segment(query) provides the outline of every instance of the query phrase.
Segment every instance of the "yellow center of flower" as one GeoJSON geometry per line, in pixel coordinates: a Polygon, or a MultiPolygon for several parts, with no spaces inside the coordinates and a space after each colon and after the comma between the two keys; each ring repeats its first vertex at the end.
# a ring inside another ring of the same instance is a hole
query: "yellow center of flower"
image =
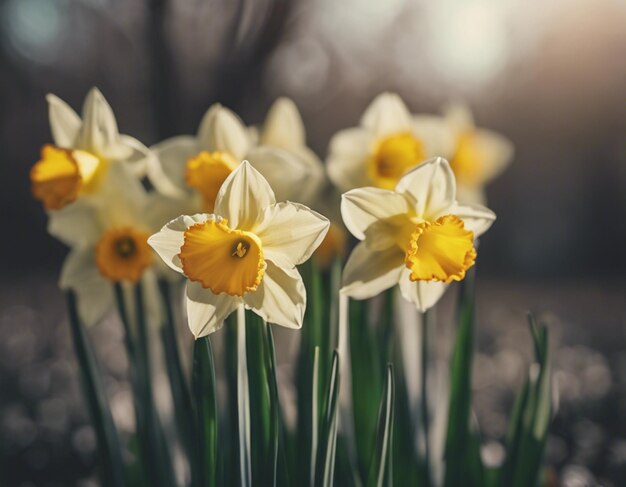
{"type": "Polygon", "coordinates": [[[95,259],[100,273],[108,279],[115,282],[122,281],[137,282],[147,267],[151,265],[153,257],[153,253],[147,242],[149,234],[131,227],[122,227],[106,231],[96,246],[95,259]]]}
{"type": "Polygon", "coordinates": [[[214,209],[215,200],[218,192],[223,183],[228,176],[237,166],[238,162],[232,155],[227,152],[216,151],[211,153],[203,151],[188,160],[186,165],[185,180],[188,186],[199,191],[203,199],[203,210],[211,214],[214,209]]]}
{"type": "Polygon", "coordinates": [[[31,188],[34,197],[42,202],[46,209],[53,210],[60,209],[76,200],[79,194],[93,193],[99,186],[106,171],[107,166],[105,161],[88,152],[77,150],[62,149],[51,145],[43,145],[41,152],[41,158],[32,168],[30,172],[31,188]]]}
{"type": "Polygon", "coordinates": [[[408,170],[418,165],[426,159],[426,154],[423,142],[407,131],[389,136],[378,141],[373,152],[368,161],[368,176],[375,185],[381,188],[388,189],[393,189],[399,180],[405,173],[408,170]]]}
{"type": "Polygon", "coordinates": [[[220,221],[208,221],[194,225],[186,230],[184,236],[184,242],[179,255],[185,275],[192,281],[199,282],[204,288],[209,289],[215,294],[225,293],[234,296],[242,296],[247,292],[256,290],[262,280],[266,266],[263,256],[261,240],[254,233],[229,228],[225,219],[220,221]]]}
{"type": "Polygon", "coordinates": [[[445,215],[432,222],[425,221],[418,224],[411,235],[409,244],[405,256],[405,264],[411,271],[410,277],[411,281],[440,281],[449,283],[454,280],[459,281],[465,277],[465,273],[474,263],[477,255],[473,244],[474,236],[473,232],[465,229],[463,221],[455,215],[445,215]]]}
{"type": "Polygon", "coordinates": [[[458,138],[457,141],[455,154],[450,163],[452,169],[458,182],[462,185],[467,186],[475,186],[481,183],[483,172],[483,163],[484,155],[478,143],[475,134],[471,131],[462,133],[458,138]]]}

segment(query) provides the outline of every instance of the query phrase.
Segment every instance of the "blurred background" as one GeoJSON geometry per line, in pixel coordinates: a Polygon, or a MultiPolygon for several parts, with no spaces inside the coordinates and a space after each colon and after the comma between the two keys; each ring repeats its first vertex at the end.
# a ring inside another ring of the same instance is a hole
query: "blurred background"
{"type": "MultiPolygon", "coordinates": [[[[547,455],[563,486],[626,486],[626,4],[621,0],[431,0],[290,0],[0,0],[0,252],[0,477],[9,486],[93,485],[94,438],[82,402],[61,296],[54,283],[66,249],[47,235],[44,211],[30,195],[28,173],[43,144],[50,141],[45,94],[52,91],[78,110],[89,87],[99,86],[115,111],[120,129],[150,145],[172,135],[194,133],[205,110],[216,101],[234,109],[249,124],[261,122],[270,103],[280,95],[293,98],[303,114],[310,146],[323,158],[331,135],[339,129],[355,125],[370,100],[381,91],[399,92],[413,112],[436,112],[447,101],[464,100],[472,107],[478,124],[505,134],[516,146],[513,165],[488,188],[489,204],[499,219],[481,244],[478,296],[479,349],[475,378],[477,415],[484,431],[485,454],[496,461],[511,400],[531,351],[523,310],[533,309],[551,326],[555,380],[561,399],[547,455]]],[[[125,392],[121,333],[115,323],[104,323],[93,331],[103,363],[107,364],[112,395],[125,392]]]]}

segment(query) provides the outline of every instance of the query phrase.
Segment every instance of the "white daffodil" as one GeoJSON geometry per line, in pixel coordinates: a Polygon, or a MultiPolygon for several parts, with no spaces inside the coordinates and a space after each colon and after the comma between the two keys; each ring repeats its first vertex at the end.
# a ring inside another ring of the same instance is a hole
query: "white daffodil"
{"type": "Polygon", "coordinates": [[[301,195],[307,196],[311,189],[316,187],[321,168],[313,153],[304,146],[304,129],[298,113],[294,106],[281,102],[270,114],[260,136],[245,126],[234,112],[218,104],[213,105],[204,115],[196,136],[179,136],[168,139],[152,147],[167,177],[178,189],[179,197],[165,200],[155,204],[155,211],[160,211],[167,220],[182,213],[213,212],[217,193],[229,174],[246,159],[267,178],[280,200],[303,201],[301,195]]]}
{"type": "Polygon", "coordinates": [[[451,105],[445,109],[443,119],[454,136],[455,146],[453,153],[450,157],[450,165],[456,177],[457,185],[457,197],[459,201],[470,203],[485,203],[484,186],[504,171],[511,161],[513,156],[514,150],[512,143],[501,135],[486,129],[476,127],[471,112],[466,105],[451,105]]]}
{"type": "Polygon", "coordinates": [[[425,311],[436,303],[450,282],[462,280],[467,270],[475,263],[476,254],[474,240],[488,229],[495,218],[495,214],[485,207],[460,205],[455,199],[456,191],[454,175],[447,161],[441,158],[435,158],[425,162],[401,178],[394,191],[370,187],[359,188],[343,194],[341,209],[346,228],[360,241],[350,256],[344,270],[342,292],[356,299],[370,298],[397,284],[404,298],[415,304],[420,311],[425,311]]]}
{"type": "MultiPolygon", "coordinates": [[[[326,180],[326,176],[323,164],[317,156],[306,144],[306,136],[304,124],[300,114],[294,102],[290,98],[281,97],[273,103],[260,130],[259,141],[261,146],[274,147],[286,151],[299,160],[306,174],[306,184],[297,189],[297,193],[293,192],[293,196],[284,198],[297,201],[309,205],[314,203],[326,180]]],[[[279,173],[277,177],[284,178],[284,173],[279,173]]],[[[266,176],[271,185],[273,180],[266,176]]]]}
{"type": "Polygon", "coordinates": [[[113,165],[107,171],[107,184],[110,188],[106,205],[94,205],[80,201],[51,213],[48,228],[49,232],[71,248],[63,266],[60,279],[60,288],[73,290],[77,294],[79,315],[86,325],[93,325],[114,307],[113,283],[135,283],[141,280],[144,284],[146,302],[148,306],[148,315],[154,317],[158,310],[156,302],[156,276],[153,271],[158,262],[146,240],[154,229],[147,225],[143,216],[148,200],[144,189],[140,182],[124,165],[113,165]]]}
{"type": "MultiPolygon", "coordinates": [[[[86,97],[83,108],[82,119],[61,99],[50,93],[47,97],[49,108],[49,119],[54,145],[44,145],[41,151],[41,158],[33,167],[30,174],[33,195],[49,210],[58,210],[82,196],[90,197],[102,194],[108,186],[104,184],[108,170],[113,165],[123,163],[138,177],[142,177],[151,167],[158,171],[158,166],[150,156],[149,150],[137,140],[127,135],[120,135],[113,111],[98,89],[93,88],[86,97]]],[[[169,188],[166,182],[160,185],[162,190],[167,192],[169,188]]],[[[158,185],[164,178],[156,178],[158,185]]]]}
{"type": "Polygon", "coordinates": [[[277,204],[273,191],[265,178],[246,161],[227,177],[216,198],[213,214],[198,214],[178,217],[167,224],[160,231],[149,238],[148,242],[169,266],[187,277],[186,304],[189,326],[195,337],[204,336],[219,329],[228,315],[240,306],[251,309],[268,322],[292,328],[299,328],[302,323],[306,302],[306,293],[300,274],[295,267],[308,259],[324,237],[329,224],[327,219],[301,204],[286,202],[277,204]]]}
{"type": "Polygon", "coordinates": [[[404,174],[431,157],[450,155],[454,147],[454,139],[450,130],[443,121],[431,117],[425,118],[413,117],[399,96],[391,93],[383,93],[372,102],[362,116],[360,126],[339,131],[330,141],[327,168],[330,179],[342,192],[358,187],[371,186],[387,189],[393,189],[404,174]]]}

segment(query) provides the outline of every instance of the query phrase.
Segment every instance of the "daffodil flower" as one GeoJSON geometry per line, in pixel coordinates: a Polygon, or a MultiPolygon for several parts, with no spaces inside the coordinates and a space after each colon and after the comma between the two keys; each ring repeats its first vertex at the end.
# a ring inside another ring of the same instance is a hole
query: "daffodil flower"
{"type": "Polygon", "coordinates": [[[449,106],[445,109],[443,119],[453,134],[455,142],[454,151],[450,158],[450,164],[457,181],[457,197],[459,201],[470,203],[484,203],[485,199],[484,186],[504,171],[511,161],[514,151],[512,143],[501,135],[489,130],[476,127],[471,112],[467,106],[458,104],[449,106]]]}
{"type": "Polygon", "coordinates": [[[124,165],[116,165],[109,167],[107,176],[111,187],[106,205],[93,205],[84,201],[80,201],[50,214],[48,229],[51,234],[69,246],[71,250],[65,260],[61,271],[60,284],[61,289],[71,289],[77,294],[79,314],[86,325],[93,325],[114,307],[113,283],[120,283],[126,286],[131,283],[144,282],[149,317],[154,317],[158,310],[155,269],[158,262],[146,241],[154,229],[146,222],[144,215],[148,199],[144,189],[140,182],[124,165]]]}
{"type": "Polygon", "coordinates": [[[189,326],[195,337],[200,337],[218,330],[227,316],[241,306],[251,309],[266,321],[291,328],[301,328],[306,302],[306,293],[300,274],[295,267],[308,259],[324,237],[329,225],[328,220],[303,205],[289,202],[277,203],[273,191],[265,178],[246,161],[227,177],[216,198],[213,214],[198,214],[178,217],[167,224],[157,233],[151,236],[148,241],[168,266],[187,277],[186,304],[189,326]]]}
{"type": "Polygon", "coordinates": [[[341,210],[346,227],[360,241],[351,254],[344,268],[342,293],[357,299],[367,299],[399,283],[402,297],[415,304],[419,311],[425,311],[437,302],[450,282],[464,279],[467,269],[473,266],[476,258],[475,239],[485,232],[496,218],[492,211],[479,205],[461,205],[456,200],[455,178],[448,162],[441,158],[434,158],[423,163],[401,178],[394,190],[369,187],[355,189],[343,195],[341,210]]]}
{"type": "Polygon", "coordinates": [[[216,198],[221,185],[242,160],[246,159],[267,178],[281,200],[303,201],[300,197],[308,195],[310,187],[314,189],[319,178],[323,176],[323,168],[312,152],[306,148],[304,140],[304,128],[297,109],[291,103],[282,101],[271,112],[259,136],[255,130],[247,128],[232,111],[218,104],[213,105],[204,115],[196,136],[180,136],[168,139],[152,147],[160,162],[165,175],[178,189],[181,196],[161,201],[160,208],[155,207],[155,211],[159,211],[169,219],[182,213],[213,212],[216,198]]]}
{"type": "Polygon", "coordinates": [[[339,131],[330,141],[327,169],[331,181],[343,192],[357,187],[370,186],[386,189],[393,189],[404,174],[431,157],[438,156],[445,156],[453,150],[454,140],[449,129],[443,121],[433,118],[423,119],[412,116],[404,103],[398,95],[383,92],[370,104],[361,118],[360,126],[339,131]]]}
{"type": "MultiPolygon", "coordinates": [[[[123,163],[138,177],[144,176],[147,172],[158,171],[158,167],[150,157],[150,151],[137,140],[127,135],[120,135],[113,111],[99,90],[93,88],[86,97],[81,118],[62,100],[50,93],[47,97],[49,108],[49,120],[54,144],[45,145],[41,151],[41,159],[32,167],[30,175],[33,195],[41,201],[47,210],[58,210],[80,197],[101,195],[108,186],[106,183],[108,170],[114,164],[123,163]]],[[[166,192],[171,189],[166,182],[160,184],[162,191],[166,192]]],[[[156,178],[158,185],[164,178],[156,178]]]]}

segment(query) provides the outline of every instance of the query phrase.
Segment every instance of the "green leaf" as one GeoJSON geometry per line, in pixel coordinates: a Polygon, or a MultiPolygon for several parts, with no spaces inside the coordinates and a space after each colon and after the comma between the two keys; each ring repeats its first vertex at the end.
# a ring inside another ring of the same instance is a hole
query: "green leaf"
{"type": "Polygon", "coordinates": [[[197,339],[194,344],[192,378],[195,401],[196,433],[197,442],[195,450],[196,460],[191,463],[194,467],[192,474],[194,487],[211,487],[217,485],[217,452],[218,430],[218,414],[216,400],[216,387],[213,352],[210,338],[206,336],[197,339]]]}
{"type": "Polygon", "coordinates": [[[445,462],[446,460],[444,483],[445,487],[456,487],[468,484],[469,476],[467,461],[471,441],[469,421],[471,408],[471,374],[473,350],[474,315],[474,278],[475,274],[473,268],[467,273],[465,280],[461,284],[459,311],[459,326],[452,356],[448,424],[445,448],[445,462]]]}
{"type": "MultiPolygon", "coordinates": [[[[175,319],[172,308],[170,288],[169,283],[164,280],[159,280],[159,288],[164,306],[165,314],[164,324],[161,328],[161,335],[164,352],[166,368],[168,375],[174,406],[174,414],[182,445],[191,464],[195,455],[194,440],[193,406],[179,350],[175,319]]],[[[192,471],[199,467],[192,466],[192,471]]]]}
{"type": "Polygon", "coordinates": [[[237,424],[239,452],[240,487],[251,487],[252,483],[251,462],[251,445],[250,402],[247,356],[246,347],[246,315],[243,305],[237,309],[237,376],[236,380],[237,388],[237,424]]]}
{"type": "Polygon", "coordinates": [[[113,487],[122,487],[124,483],[124,467],[122,457],[122,449],[109,406],[101,381],[99,368],[90,343],[78,315],[75,295],[72,291],[68,291],[66,296],[71,334],[79,366],[83,387],[97,439],[100,471],[103,485],[113,487]]]}
{"type": "Polygon", "coordinates": [[[393,483],[392,467],[393,463],[392,447],[393,443],[393,435],[395,388],[394,384],[393,367],[392,363],[387,365],[386,377],[380,402],[375,440],[375,444],[370,464],[367,483],[367,487],[381,487],[386,486],[391,487],[393,483]]]}
{"type": "Polygon", "coordinates": [[[374,446],[376,431],[376,420],[378,412],[378,404],[382,389],[382,376],[380,366],[380,357],[381,353],[374,331],[370,329],[366,317],[367,302],[351,300],[349,304],[349,320],[350,352],[352,376],[353,412],[358,464],[361,476],[366,479],[374,446]]]}
{"type": "Polygon", "coordinates": [[[337,439],[337,433],[338,423],[337,419],[339,386],[339,356],[336,350],[333,355],[327,398],[325,402],[326,406],[323,417],[324,419],[320,434],[319,449],[315,471],[315,480],[314,485],[317,487],[332,487],[334,482],[334,475],[337,439]]]}

